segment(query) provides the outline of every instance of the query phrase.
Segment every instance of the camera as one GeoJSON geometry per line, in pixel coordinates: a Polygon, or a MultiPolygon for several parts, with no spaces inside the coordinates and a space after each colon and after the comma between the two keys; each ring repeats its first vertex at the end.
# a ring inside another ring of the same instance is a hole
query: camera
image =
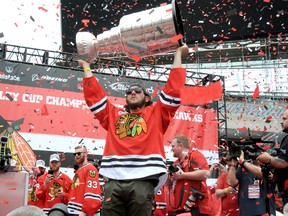
{"type": "Polygon", "coordinates": [[[180,165],[175,165],[171,164],[168,168],[168,172],[171,174],[176,172],[180,169],[179,168],[183,169],[182,168],[180,165]]]}
{"type": "Polygon", "coordinates": [[[236,159],[240,157],[242,150],[244,153],[244,159],[248,160],[252,160],[255,161],[257,157],[263,153],[263,152],[267,152],[269,155],[273,156],[277,156],[279,149],[278,147],[273,147],[267,146],[270,148],[265,151],[264,149],[268,148],[264,145],[263,146],[254,144],[250,145],[242,145],[232,144],[229,149],[229,157],[238,160],[236,159]]]}
{"type": "Polygon", "coordinates": [[[244,152],[244,156],[246,160],[253,159],[255,160],[262,152],[262,150],[257,147],[259,146],[255,146],[250,144],[242,143],[240,144],[232,143],[230,147],[229,148],[229,157],[232,159],[236,159],[240,157],[242,151],[244,152]]]}
{"type": "Polygon", "coordinates": [[[196,201],[200,200],[200,201],[204,200],[205,196],[205,195],[196,189],[192,187],[191,190],[191,194],[188,198],[185,204],[184,208],[187,212],[188,211],[192,208],[196,201]]]}
{"type": "Polygon", "coordinates": [[[271,148],[267,150],[266,149],[266,153],[267,153],[272,156],[274,157],[278,156],[278,155],[280,151],[280,147],[275,147],[271,148]]]}
{"type": "MultiPolygon", "coordinates": [[[[272,165],[268,163],[263,163],[265,164],[261,164],[261,168],[262,176],[267,179],[269,177],[270,173],[274,173],[275,169],[272,165]]],[[[267,153],[272,156],[275,157],[279,155],[280,149],[279,147],[274,147],[272,148],[271,148],[267,150],[266,149],[266,153],[267,153]]]]}
{"type": "Polygon", "coordinates": [[[229,148],[229,152],[228,155],[229,153],[229,158],[234,159],[238,160],[236,159],[239,158],[241,154],[241,150],[242,150],[240,146],[235,143],[232,143],[229,148]]]}
{"type": "MultiPolygon", "coordinates": [[[[240,156],[242,150],[244,153],[244,159],[246,160],[250,160],[255,161],[259,155],[260,155],[264,152],[265,152],[274,157],[278,155],[280,150],[280,148],[278,147],[274,147],[271,145],[268,146],[263,143],[257,143],[250,145],[239,145],[239,146],[235,144],[229,149],[229,153],[231,158],[235,158],[237,161],[237,157],[241,157],[240,156]]],[[[261,168],[262,176],[266,179],[269,177],[270,173],[274,173],[275,168],[270,164],[261,164],[261,168]]]]}
{"type": "Polygon", "coordinates": [[[218,162],[217,164],[215,164],[212,171],[211,172],[211,176],[210,177],[214,179],[218,178],[219,177],[220,167],[221,166],[218,162]]]}
{"type": "Polygon", "coordinates": [[[272,156],[276,156],[278,152],[278,148],[274,147],[275,143],[274,141],[266,140],[262,140],[262,137],[252,137],[252,135],[250,130],[248,127],[248,133],[250,140],[251,141],[242,142],[237,144],[233,142],[229,147],[229,157],[232,158],[236,159],[240,157],[242,150],[244,153],[246,161],[247,160],[256,160],[257,157],[265,151],[272,156]]]}
{"type": "Polygon", "coordinates": [[[205,197],[204,194],[194,188],[191,188],[192,194],[191,194],[193,197],[193,201],[200,200],[202,201],[205,197]]]}

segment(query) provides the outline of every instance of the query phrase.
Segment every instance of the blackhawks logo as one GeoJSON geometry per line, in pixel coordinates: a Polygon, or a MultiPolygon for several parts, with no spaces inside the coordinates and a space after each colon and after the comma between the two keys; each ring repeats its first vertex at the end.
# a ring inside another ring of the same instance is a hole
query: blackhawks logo
{"type": "Polygon", "coordinates": [[[143,131],[143,133],[147,133],[147,125],[143,117],[133,114],[126,114],[121,116],[120,116],[116,123],[116,134],[119,135],[119,138],[122,139],[128,136],[133,137],[137,135],[140,135],[143,131]]]}
{"type": "Polygon", "coordinates": [[[96,171],[94,170],[89,170],[89,176],[94,178],[96,175],[96,171]]]}
{"type": "Polygon", "coordinates": [[[56,197],[58,192],[63,192],[63,187],[57,182],[53,182],[53,184],[49,187],[48,192],[49,196],[53,198],[54,197],[56,197]]]}

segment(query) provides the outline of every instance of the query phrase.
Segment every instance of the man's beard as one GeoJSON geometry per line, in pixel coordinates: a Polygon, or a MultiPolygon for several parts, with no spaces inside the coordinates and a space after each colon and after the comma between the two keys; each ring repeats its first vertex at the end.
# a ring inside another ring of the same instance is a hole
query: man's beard
{"type": "Polygon", "coordinates": [[[140,108],[146,107],[145,106],[145,102],[146,104],[145,97],[143,100],[137,103],[131,103],[127,101],[127,98],[126,101],[126,105],[127,103],[126,108],[128,108],[130,110],[134,110],[134,111],[139,109],[140,108]]]}
{"type": "Polygon", "coordinates": [[[78,165],[82,165],[84,163],[85,159],[84,157],[79,157],[81,158],[75,159],[75,163],[78,165]]]}
{"type": "Polygon", "coordinates": [[[55,167],[50,167],[50,170],[53,170],[53,172],[58,172],[60,169],[60,167],[57,167],[53,168],[55,167]]]}
{"type": "Polygon", "coordinates": [[[44,174],[46,172],[44,171],[42,172],[41,170],[37,175],[38,177],[44,174]]]}

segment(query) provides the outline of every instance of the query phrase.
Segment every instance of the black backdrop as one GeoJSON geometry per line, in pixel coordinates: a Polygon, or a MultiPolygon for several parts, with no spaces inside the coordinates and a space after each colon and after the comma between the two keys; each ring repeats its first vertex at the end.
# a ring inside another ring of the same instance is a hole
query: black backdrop
{"type": "MultiPolygon", "coordinates": [[[[197,42],[206,42],[226,40],[245,39],[249,39],[257,37],[264,37],[281,33],[286,33],[288,30],[288,0],[208,0],[177,0],[181,12],[185,32],[186,42],[190,44],[197,42]]],[[[121,17],[125,15],[160,6],[160,4],[167,3],[171,1],[159,0],[92,0],[61,0],[62,6],[62,24],[63,46],[63,51],[68,52],[76,52],[75,41],[75,35],[80,30],[86,30],[92,32],[95,36],[118,25],[121,17]],[[90,20],[86,27],[82,20],[90,20]]]]}

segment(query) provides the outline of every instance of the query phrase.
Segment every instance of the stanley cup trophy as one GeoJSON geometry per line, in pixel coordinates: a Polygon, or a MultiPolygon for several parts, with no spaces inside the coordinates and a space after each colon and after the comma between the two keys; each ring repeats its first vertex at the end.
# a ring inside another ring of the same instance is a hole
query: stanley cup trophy
{"type": "Polygon", "coordinates": [[[80,58],[85,60],[91,62],[97,57],[100,52],[102,54],[107,53],[125,53],[130,59],[135,55],[142,58],[143,57],[152,56],[156,54],[165,53],[173,51],[184,43],[184,32],[180,13],[177,5],[176,0],[172,0],[172,3],[167,5],[162,6],[124,16],[120,19],[119,26],[111,28],[111,29],[100,34],[96,37],[92,34],[88,32],[78,32],[76,35],[76,41],[77,51],[80,58]]]}

